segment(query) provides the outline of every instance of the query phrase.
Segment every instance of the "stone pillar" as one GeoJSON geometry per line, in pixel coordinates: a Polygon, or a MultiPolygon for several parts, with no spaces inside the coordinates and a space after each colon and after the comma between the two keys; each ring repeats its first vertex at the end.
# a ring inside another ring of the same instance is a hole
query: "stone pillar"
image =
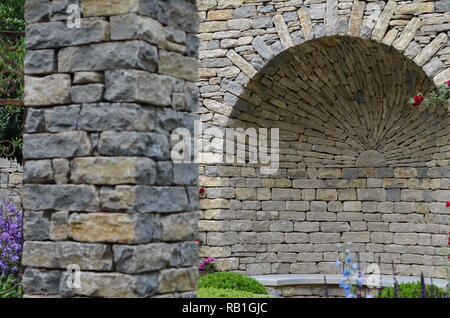
{"type": "Polygon", "coordinates": [[[88,0],[62,1],[28,0],[26,8],[27,29],[26,34],[27,48],[25,102],[27,109],[24,138],[24,204],[25,212],[23,265],[27,266],[23,278],[25,297],[47,296],[54,297],[116,297],[193,296],[197,280],[197,223],[196,210],[198,201],[197,168],[194,164],[174,164],[170,155],[170,135],[176,127],[193,127],[197,105],[196,87],[197,67],[197,14],[194,0],[88,0]],[[76,21],[66,16],[66,3],[80,5],[82,14],[79,28],[76,21]]]}

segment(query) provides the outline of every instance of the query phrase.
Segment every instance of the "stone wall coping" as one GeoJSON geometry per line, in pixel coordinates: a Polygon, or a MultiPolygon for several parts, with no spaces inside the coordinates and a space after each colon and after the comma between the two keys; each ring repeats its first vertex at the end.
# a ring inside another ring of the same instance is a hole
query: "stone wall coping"
{"type": "MultiPolygon", "coordinates": [[[[273,275],[255,275],[251,276],[261,283],[266,286],[273,287],[296,285],[324,285],[324,275],[326,278],[328,285],[338,285],[342,275],[340,274],[275,274],[273,275]]],[[[416,276],[396,276],[398,283],[404,283],[420,281],[420,277],[416,276]]],[[[390,275],[381,275],[381,286],[386,287],[394,285],[394,278],[390,275]]],[[[433,279],[433,284],[439,287],[444,288],[447,284],[447,280],[443,279],[433,279]]],[[[427,284],[431,283],[431,278],[425,278],[425,283],[427,284]]],[[[365,283],[368,276],[364,275],[365,283]]]]}

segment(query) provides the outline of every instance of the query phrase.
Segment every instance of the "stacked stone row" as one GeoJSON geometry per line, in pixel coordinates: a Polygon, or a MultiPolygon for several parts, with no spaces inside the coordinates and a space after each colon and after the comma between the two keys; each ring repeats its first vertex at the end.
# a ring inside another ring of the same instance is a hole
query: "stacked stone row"
{"type": "Polygon", "coordinates": [[[194,2],[181,0],[159,1],[133,0],[109,1],[103,0],[60,1],[30,0],[26,4],[26,46],[28,50],[25,63],[25,102],[27,109],[24,139],[24,205],[25,211],[23,264],[27,267],[23,276],[24,293],[27,297],[44,296],[141,297],[163,296],[184,297],[192,296],[197,282],[197,220],[195,212],[198,200],[197,167],[193,164],[179,164],[172,162],[170,154],[170,135],[177,126],[192,129],[197,105],[196,87],[197,73],[197,14],[194,2]],[[73,27],[73,17],[68,20],[66,11],[69,4],[78,5],[81,10],[81,27],[73,27]]]}
{"type": "MultiPolygon", "coordinates": [[[[234,1],[207,0],[198,2],[200,21],[200,92],[203,105],[200,109],[202,122],[221,127],[280,127],[280,171],[275,175],[263,177],[257,167],[241,165],[217,167],[207,161],[200,171],[200,185],[206,188],[205,197],[201,199],[202,219],[200,226],[205,244],[201,255],[218,257],[221,268],[242,271],[249,274],[335,272],[334,263],[337,257],[335,243],[354,239],[354,251],[361,251],[362,262],[376,262],[380,255],[383,273],[391,272],[391,259],[397,265],[396,269],[406,275],[418,275],[422,272],[429,276],[444,277],[443,257],[448,227],[445,204],[450,198],[448,181],[449,145],[448,114],[442,109],[435,113],[406,107],[407,99],[419,91],[427,92],[450,77],[448,62],[449,5],[447,1],[294,1],[234,1]],[[376,149],[384,158],[378,168],[360,168],[369,164],[360,154],[369,149],[376,149]],[[352,36],[363,40],[342,39],[335,36],[352,36]]],[[[205,135],[215,153],[220,152],[221,138],[205,135]]]]}
{"type": "Polygon", "coordinates": [[[22,189],[22,166],[16,162],[6,159],[0,159],[0,198],[4,199],[11,202],[15,204],[16,207],[20,207],[21,203],[22,189]]]}
{"type": "Polygon", "coordinates": [[[362,266],[380,262],[383,274],[392,273],[392,261],[398,274],[405,275],[418,275],[422,272],[429,277],[446,277],[445,265],[447,260],[446,248],[449,219],[445,201],[450,197],[450,167],[420,168],[341,168],[281,169],[276,176],[263,178],[257,169],[225,166],[207,167],[201,172],[200,183],[208,186],[200,203],[202,218],[200,222],[201,238],[205,243],[200,254],[217,257],[221,269],[241,271],[247,274],[296,273],[336,273],[335,262],[338,258],[336,243],[353,242],[351,250],[359,255],[362,266]]]}

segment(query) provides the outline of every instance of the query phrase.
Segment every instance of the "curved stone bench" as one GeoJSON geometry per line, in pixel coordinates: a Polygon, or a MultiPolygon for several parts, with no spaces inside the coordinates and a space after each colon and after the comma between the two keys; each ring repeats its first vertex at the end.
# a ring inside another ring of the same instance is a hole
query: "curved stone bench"
{"type": "MultiPolygon", "coordinates": [[[[251,276],[267,287],[269,290],[278,292],[282,297],[318,297],[324,295],[324,275],[326,278],[329,296],[334,297],[345,296],[342,290],[339,286],[339,282],[342,277],[342,274],[274,274],[272,275],[257,275],[251,276]]],[[[389,287],[394,285],[394,277],[391,275],[381,275],[380,287],[389,287]]],[[[435,279],[425,278],[425,284],[431,284],[431,280],[437,287],[446,288],[448,281],[444,279],[435,279]]],[[[420,277],[414,276],[395,276],[398,282],[401,283],[415,282],[420,281],[420,277]]],[[[368,275],[364,275],[364,287],[367,288],[366,282],[368,275]]],[[[373,288],[371,294],[378,292],[379,287],[373,288]]]]}

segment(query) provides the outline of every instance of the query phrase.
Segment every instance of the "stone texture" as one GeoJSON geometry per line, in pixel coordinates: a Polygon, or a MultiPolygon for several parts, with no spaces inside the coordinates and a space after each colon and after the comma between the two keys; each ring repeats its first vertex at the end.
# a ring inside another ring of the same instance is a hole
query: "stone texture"
{"type": "Polygon", "coordinates": [[[171,96],[172,91],[173,91],[174,79],[168,76],[153,74],[147,72],[136,70],[115,70],[106,72],[106,86],[105,99],[114,102],[129,102],[146,103],[158,106],[170,106],[172,101],[171,96]]]}
{"type": "Polygon", "coordinates": [[[111,270],[113,265],[112,252],[109,246],[101,244],[85,244],[73,242],[34,242],[30,241],[24,243],[22,262],[25,266],[31,266],[43,268],[59,268],[64,269],[71,264],[77,264],[83,270],[111,270]]]}
{"type": "Polygon", "coordinates": [[[107,184],[111,185],[118,184],[152,184],[155,182],[156,172],[154,163],[150,158],[128,157],[87,157],[83,158],[75,158],[72,163],[71,181],[76,184],[107,184]]]}
{"type": "Polygon", "coordinates": [[[273,21],[275,25],[275,27],[281,42],[284,48],[286,49],[292,46],[293,46],[292,38],[291,37],[288,30],[286,23],[283,18],[283,16],[278,14],[273,17],[273,21]]]}
{"type": "Polygon", "coordinates": [[[154,46],[142,41],[121,41],[119,42],[112,42],[70,47],[60,50],[58,57],[58,70],[61,72],[86,71],[99,71],[111,69],[126,68],[134,68],[146,70],[151,72],[156,70],[157,62],[157,50],[154,46]],[[136,52],[132,56],[128,52],[136,52]]]}
{"type": "Polygon", "coordinates": [[[25,67],[27,74],[33,75],[36,74],[47,74],[52,73],[56,71],[56,58],[55,51],[50,49],[45,50],[39,50],[27,51],[25,59],[25,67]]]}
{"type": "Polygon", "coordinates": [[[38,211],[45,210],[76,211],[95,211],[98,207],[98,200],[93,186],[81,185],[26,185],[24,188],[24,198],[23,203],[25,209],[38,211]]]}
{"type": "Polygon", "coordinates": [[[104,88],[104,84],[91,84],[89,85],[80,85],[72,86],[71,93],[71,98],[73,103],[93,103],[101,101],[103,98],[104,88]]]}
{"type": "Polygon", "coordinates": [[[237,53],[233,50],[229,50],[227,54],[227,58],[247,75],[247,76],[252,77],[256,74],[256,70],[244,59],[237,53]]]}
{"type": "Polygon", "coordinates": [[[84,16],[103,16],[124,14],[125,13],[138,11],[139,7],[139,0],[126,0],[122,1],[116,0],[86,0],[82,2],[82,11],[84,16]]]}
{"type": "Polygon", "coordinates": [[[82,28],[69,28],[65,22],[55,22],[31,24],[26,28],[26,49],[39,49],[58,48],[76,45],[81,45],[98,42],[107,41],[109,36],[109,25],[107,21],[101,20],[83,20],[81,24],[82,28]]]}
{"type": "Polygon", "coordinates": [[[169,75],[171,76],[188,80],[193,82],[197,81],[197,59],[190,57],[185,57],[179,54],[171,52],[161,52],[159,56],[159,73],[169,75]]]}
{"type": "Polygon", "coordinates": [[[429,44],[424,48],[422,50],[414,59],[415,63],[421,66],[427,62],[442,46],[448,39],[447,35],[445,33],[441,33],[429,44]]]}
{"type": "Polygon", "coordinates": [[[386,5],[381,15],[377,21],[374,28],[372,33],[371,38],[377,41],[381,41],[383,38],[385,34],[388,27],[390,21],[393,15],[397,5],[396,1],[393,0],[389,0],[386,5]]]}
{"type": "Polygon", "coordinates": [[[111,28],[111,40],[127,40],[131,39],[140,40],[144,40],[152,44],[159,45],[165,45],[165,32],[163,27],[160,22],[151,18],[142,16],[135,14],[127,14],[123,15],[113,16],[110,18],[111,28]]]}
{"type": "Polygon", "coordinates": [[[64,74],[53,74],[43,77],[37,77],[25,76],[25,94],[24,101],[26,106],[42,106],[64,104],[70,103],[71,99],[71,79],[70,75],[64,74]]]}
{"type": "Polygon", "coordinates": [[[120,243],[144,243],[152,241],[159,238],[160,234],[159,226],[159,222],[156,216],[151,214],[146,214],[98,213],[75,213],[70,215],[69,220],[69,236],[73,239],[80,242],[97,242],[120,243]]]}
{"type": "Polygon", "coordinates": [[[57,157],[64,158],[78,156],[84,156],[89,154],[91,150],[91,144],[86,132],[62,132],[55,134],[34,134],[24,135],[24,151],[23,156],[27,159],[55,158],[57,157]]]}

